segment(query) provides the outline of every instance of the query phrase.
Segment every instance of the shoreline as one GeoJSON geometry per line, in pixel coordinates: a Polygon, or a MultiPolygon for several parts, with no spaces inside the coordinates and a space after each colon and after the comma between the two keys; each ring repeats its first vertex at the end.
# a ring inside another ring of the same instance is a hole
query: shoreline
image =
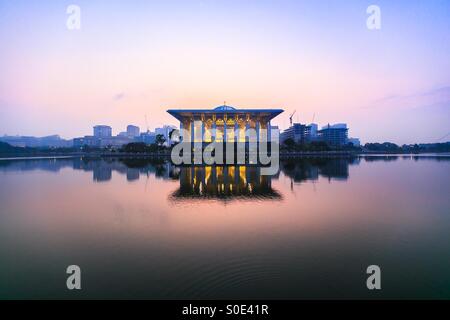
{"type": "MultiPolygon", "coordinates": [[[[0,160],[27,160],[50,159],[65,159],[79,157],[108,158],[120,157],[141,158],[170,158],[170,152],[158,153],[135,153],[113,152],[75,152],[73,153],[56,153],[52,154],[47,153],[23,154],[25,153],[9,154],[0,154],[0,160]]],[[[432,153],[428,152],[410,153],[398,153],[362,151],[317,151],[315,152],[281,152],[279,156],[280,159],[291,159],[309,157],[327,158],[328,157],[345,157],[368,156],[450,156],[450,153],[446,152],[436,152],[432,153]]]]}

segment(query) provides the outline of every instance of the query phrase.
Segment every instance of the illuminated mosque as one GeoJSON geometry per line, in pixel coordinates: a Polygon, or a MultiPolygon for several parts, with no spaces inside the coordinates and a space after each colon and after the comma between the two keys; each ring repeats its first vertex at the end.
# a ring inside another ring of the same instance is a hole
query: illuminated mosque
{"type": "Polygon", "coordinates": [[[211,109],[171,109],[166,111],[180,121],[180,133],[184,128],[188,133],[190,137],[181,137],[184,141],[199,142],[200,137],[204,137],[203,142],[209,143],[214,141],[217,142],[246,142],[246,130],[251,128],[255,130],[257,139],[261,139],[261,129],[266,129],[269,141],[272,127],[270,123],[272,119],[284,111],[281,109],[237,109],[228,105],[224,105],[211,109]]]}

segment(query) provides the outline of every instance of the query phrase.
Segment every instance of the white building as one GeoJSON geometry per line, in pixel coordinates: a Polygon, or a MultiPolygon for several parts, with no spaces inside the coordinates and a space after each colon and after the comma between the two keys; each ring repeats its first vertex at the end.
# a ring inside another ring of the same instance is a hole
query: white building
{"type": "Polygon", "coordinates": [[[127,128],[127,136],[131,138],[134,138],[139,137],[140,133],[140,128],[137,126],[132,125],[128,125],[127,128]]]}
{"type": "Polygon", "coordinates": [[[359,138],[348,138],[348,143],[354,144],[353,145],[353,146],[358,147],[361,145],[360,140],[359,138]]]}
{"type": "Polygon", "coordinates": [[[171,143],[170,136],[170,132],[171,134],[172,130],[177,129],[177,127],[169,125],[165,125],[161,128],[155,128],[155,135],[161,135],[165,138],[165,142],[164,144],[165,146],[169,146],[171,143]]]}
{"type": "Polygon", "coordinates": [[[102,125],[95,125],[93,129],[94,133],[94,137],[99,138],[107,138],[112,136],[112,129],[110,126],[102,125]]]}

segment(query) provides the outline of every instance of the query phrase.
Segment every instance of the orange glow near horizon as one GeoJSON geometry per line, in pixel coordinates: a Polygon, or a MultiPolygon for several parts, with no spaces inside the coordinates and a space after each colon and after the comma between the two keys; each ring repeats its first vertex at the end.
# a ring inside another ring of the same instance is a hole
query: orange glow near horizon
{"type": "Polygon", "coordinates": [[[66,139],[89,134],[94,124],[107,124],[113,126],[113,135],[123,131],[129,123],[146,130],[146,115],[150,129],[167,124],[179,125],[166,111],[171,108],[209,109],[226,102],[238,108],[283,108],[286,112],[273,119],[272,124],[284,129],[289,126],[289,114],[297,109],[294,122],[310,123],[313,119],[320,125],[343,122],[349,123],[350,136],[360,137],[363,141],[428,142],[447,133],[450,119],[450,72],[448,30],[448,4],[429,4],[429,11],[408,2],[408,9],[416,15],[411,20],[399,4],[384,4],[385,26],[378,32],[368,31],[365,26],[365,8],[356,2],[337,4],[312,3],[286,0],[281,6],[270,2],[247,3],[176,1],[171,5],[164,2],[141,3],[135,8],[124,3],[111,5],[83,1],[83,21],[81,30],[74,32],[65,29],[65,8],[52,2],[24,5],[4,4],[0,13],[0,40],[5,43],[0,54],[0,129],[0,134],[42,135],[59,134],[66,139]],[[424,13],[433,11],[433,19],[424,13]],[[335,13],[323,16],[329,9],[335,13]]]}

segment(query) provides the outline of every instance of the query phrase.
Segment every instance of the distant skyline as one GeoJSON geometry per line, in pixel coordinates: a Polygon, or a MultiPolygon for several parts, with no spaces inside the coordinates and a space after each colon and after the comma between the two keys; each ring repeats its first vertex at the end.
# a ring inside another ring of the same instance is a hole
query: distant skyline
{"type": "Polygon", "coordinates": [[[352,1],[244,0],[112,1],[0,1],[0,134],[45,136],[59,133],[64,139],[83,136],[91,132],[94,124],[112,125],[114,135],[125,130],[128,124],[138,125],[142,130],[146,130],[145,115],[151,129],[167,124],[177,125],[176,120],[166,113],[166,109],[189,108],[211,108],[226,103],[239,108],[283,108],[285,112],[273,120],[273,124],[285,129],[289,124],[289,114],[297,109],[294,122],[310,123],[315,113],[315,122],[321,124],[346,122],[350,129],[349,135],[365,142],[391,141],[399,144],[421,142],[444,142],[450,139],[438,140],[450,132],[450,0],[414,1],[352,1]],[[81,7],[81,30],[68,30],[66,7],[72,3],[81,7]],[[367,6],[377,4],[381,10],[381,30],[367,30],[367,6]]]}

